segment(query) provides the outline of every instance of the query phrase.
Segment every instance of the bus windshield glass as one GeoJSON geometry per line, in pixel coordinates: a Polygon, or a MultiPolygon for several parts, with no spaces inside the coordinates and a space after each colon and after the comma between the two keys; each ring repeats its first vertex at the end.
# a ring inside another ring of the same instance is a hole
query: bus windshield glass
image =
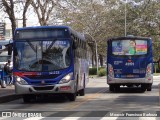
{"type": "Polygon", "coordinates": [[[147,40],[116,40],[112,41],[112,54],[115,55],[146,55],[148,50],[148,47],[147,40]]]}
{"type": "Polygon", "coordinates": [[[71,49],[69,40],[64,40],[60,39],[62,40],[55,40],[49,41],[51,40],[45,41],[47,40],[31,41],[26,41],[28,40],[22,41],[16,41],[15,44],[15,49],[16,47],[14,54],[15,52],[15,66],[18,70],[31,71],[50,71],[64,69],[70,66],[71,62],[71,56],[70,51],[71,49]]]}

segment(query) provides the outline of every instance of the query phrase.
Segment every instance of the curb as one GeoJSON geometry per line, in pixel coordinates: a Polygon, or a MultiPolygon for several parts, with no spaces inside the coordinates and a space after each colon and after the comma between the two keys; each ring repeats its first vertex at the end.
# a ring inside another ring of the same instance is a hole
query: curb
{"type": "Polygon", "coordinates": [[[19,99],[23,96],[20,95],[12,94],[11,95],[1,96],[0,99],[0,103],[2,103],[9,102],[14,100],[19,99]]]}
{"type": "Polygon", "coordinates": [[[160,84],[158,84],[158,87],[159,91],[158,89],[159,93],[159,107],[160,105],[160,84]]]}
{"type": "Polygon", "coordinates": [[[160,78],[160,76],[153,76],[153,78],[160,78]]]}

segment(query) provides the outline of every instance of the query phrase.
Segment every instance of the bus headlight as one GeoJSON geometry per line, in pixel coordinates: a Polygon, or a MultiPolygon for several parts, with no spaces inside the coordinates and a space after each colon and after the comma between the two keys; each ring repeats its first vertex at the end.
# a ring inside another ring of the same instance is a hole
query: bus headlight
{"type": "Polygon", "coordinates": [[[73,73],[69,73],[69,74],[62,78],[59,83],[60,83],[60,84],[69,82],[73,76],[73,73]]]}
{"type": "Polygon", "coordinates": [[[28,84],[25,80],[18,76],[15,76],[15,78],[16,82],[17,82],[22,85],[27,85],[28,84]]]}

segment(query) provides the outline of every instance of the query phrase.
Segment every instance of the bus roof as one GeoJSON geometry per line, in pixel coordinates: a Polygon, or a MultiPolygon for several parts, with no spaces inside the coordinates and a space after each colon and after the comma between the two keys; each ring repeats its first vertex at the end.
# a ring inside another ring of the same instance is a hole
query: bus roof
{"type": "Polygon", "coordinates": [[[67,29],[78,37],[82,40],[86,40],[85,39],[84,35],[83,35],[80,33],[72,29],[71,27],[67,26],[33,26],[31,27],[26,27],[20,28],[16,28],[16,32],[18,29],[18,31],[23,30],[38,29],[49,29],[47,28],[54,29],[67,29]]]}
{"type": "Polygon", "coordinates": [[[23,30],[36,29],[40,29],[53,28],[58,28],[56,29],[60,28],[64,28],[69,29],[71,28],[68,26],[34,26],[30,27],[26,27],[20,28],[16,28],[16,30],[23,30]]]}
{"type": "Polygon", "coordinates": [[[117,40],[121,40],[134,39],[140,39],[144,40],[148,39],[151,40],[151,38],[150,37],[146,37],[136,36],[127,36],[125,37],[115,37],[108,39],[108,41],[117,40]]]}

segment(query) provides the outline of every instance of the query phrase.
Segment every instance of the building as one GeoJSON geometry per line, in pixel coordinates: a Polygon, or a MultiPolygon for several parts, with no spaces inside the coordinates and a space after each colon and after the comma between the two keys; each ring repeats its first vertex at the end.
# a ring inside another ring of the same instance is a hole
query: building
{"type": "MultiPolygon", "coordinates": [[[[5,26],[5,39],[8,40],[12,39],[12,32],[11,23],[7,22],[5,26]]],[[[27,24],[27,28],[29,26],[35,26],[39,24],[35,23],[28,22],[27,24]]],[[[18,26],[16,27],[23,27],[23,26],[22,22],[18,22],[18,26]]]]}

